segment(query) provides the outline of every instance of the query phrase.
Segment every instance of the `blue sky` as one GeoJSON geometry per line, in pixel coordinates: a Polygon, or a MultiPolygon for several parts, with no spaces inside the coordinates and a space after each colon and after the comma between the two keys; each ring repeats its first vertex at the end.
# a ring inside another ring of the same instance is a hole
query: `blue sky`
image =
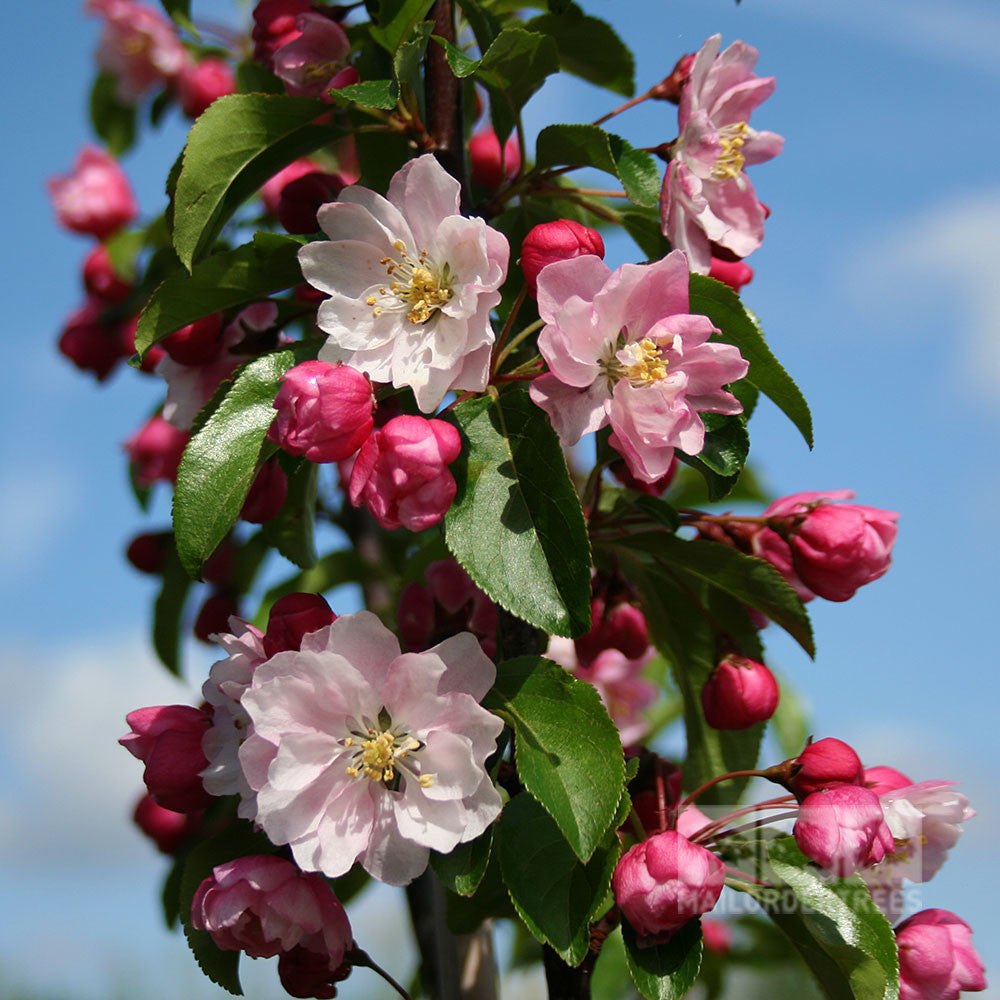
{"type": "MultiPolygon", "coordinates": [[[[759,72],[778,77],[777,93],[755,113],[754,124],[786,136],[785,153],[752,173],[759,195],[772,209],[764,246],[750,259],[758,274],[743,296],[813,406],[817,446],[811,454],[781,415],[763,405],[751,424],[754,460],[776,494],[850,486],[864,503],[901,512],[894,569],[846,604],[812,603],[819,653],[814,664],[770,629],[768,651],[813,707],[814,732],[851,741],[868,763],[890,763],[914,777],[958,779],[979,812],[946,866],[924,890],[924,905],[950,908],[971,922],[988,970],[1000,960],[993,910],[997,886],[991,834],[1000,819],[995,794],[997,684],[994,671],[997,464],[1000,435],[1000,308],[1000,144],[995,125],[1000,86],[1000,12],[990,0],[839,0],[835,5],[782,0],[583,1],[588,11],[613,21],[637,53],[639,87],[651,85],[716,30],[760,48],[759,72]]],[[[119,445],[153,405],[150,382],[123,371],[102,388],[58,358],[54,345],[62,320],[83,298],[77,275],[89,243],[56,229],[42,180],[68,168],[87,135],[85,112],[97,27],[70,0],[60,0],[45,17],[42,54],[34,8],[18,4],[4,15],[10,45],[3,67],[5,132],[15,145],[7,167],[4,358],[7,441],[0,477],[0,612],[7,654],[0,665],[0,864],[8,874],[0,905],[0,996],[11,983],[78,997],[216,995],[188,960],[182,940],[160,931],[155,903],[161,861],[133,832],[125,817],[139,783],[139,769],[115,743],[129,708],[189,697],[153,664],[143,633],[153,589],[120,555],[132,533],[168,522],[164,498],[145,522],[130,499],[119,445]]],[[[165,170],[183,141],[184,124],[175,118],[124,160],[146,214],[160,211],[165,170]]],[[[528,106],[530,132],[553,120],[591,121],[617,102],[592,87],[559,81],[528,106]]],[[[643,146],[674,138],[676,117],[671,105],[649,102],[608,124],[643,146]]],[[[196,15],[222,17],[224,0],[193,0],[196,15]]],[[[344,997],[374,995],[374,981],[359,975],[344,997]]],[[[633,252],[624,242],[608,247],[612,265],[633,252]]],[[[268,970],[256,970],[260,996],[272,991],[268,970]]]]}

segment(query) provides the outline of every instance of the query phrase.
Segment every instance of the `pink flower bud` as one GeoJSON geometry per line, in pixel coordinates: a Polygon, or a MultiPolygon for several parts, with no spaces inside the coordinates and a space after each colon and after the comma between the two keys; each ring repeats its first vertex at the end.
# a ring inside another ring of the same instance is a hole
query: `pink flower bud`
{"type": "Polygon", "coordinates": [[[753,269],[741,260],[729,261],[712,256],[709,276],[730,286],[735,292],[739,293],[743,286],[751,282],[754,275],[753,269]]]}
{"type": "Polygon", "coordinates": [[[268,433],[268,438],[289,453],[317,463],[338,461],[351,455],[369,438],[373,425],[374,396],[371,384],[366,376],[350,366],[319,361],[307,361],[295,366],[285,374],[274,404],[278,414],[268,433]]]}
{"type": "Polygon", "coordinates": [[[208,57],[197,63],[186,62],[178,77],[176,83],[178,96],[182,110],[189,118],[197,118],[218,98],[235,92],[236,88],[235,74],[227,62],[217,57],[208,57]]]}
{"type": "Polygon", "coordinates": [[[108,249],[102,244],[98,244],[90,252],[84,262],[82,275],[87,294],[104,303],[117,303],[126,298],[132,289],[132,285],[121,278],[115,270],[108,249]]]}
{"type": "MultiPolygon", "coordinates": [[[[120,330],[120,339],[124,357],[130,357],[136,354],[135,338],[137,330],[138,314],[129,318],[122,323],[120,330]]],[[[158,344],[154,344],[147,351],[140,365],[140,371],[149,374],[153,373],[159,363],[166,355],[164,351],[158,344]]]]}
{"type": "Polygon", "coordinates": [[[520,169],[521,161],[520,149],[516,136],[511,134],[504,145],[502,156],[499,139],[493,129],[488,128],[470,137],[468,145],[471,177],[475,182],[492,191],[498,189],[504,181],[514,178],[520,169]]]}
{"type": "Polygon", "coordinates": [[[271,460],[263,464],[256,476],[240,512],[240,518],[248,523],[263,524],[273,519],[281,510],[287,497],[288,485],[287,477],[277,461],[271,460]]]}
{"type": "Polygon", "coordinates": [[[223,317],[221,313],[214,313],[181,328],[158,342],[164,351],[178,364],[191,366],[207,364],[218,356],[222,348],[221,340],[223,317]]]}
{"type": "Polygon", "coordinates": [[[115,159],[103,150],[93,146],[87,146],[79,153],[72,171],[68,174],[51,178],[47,183],[56,211],[59,223],[70,230],[103,239],[133,220],[137,214],[138,208],[127,177],[115,159]]]}
{"type": "Polygon", "coordinates": [[[276,213],[281,224],[291,234],[312,234],[320,228],[317,219],[317,212],[322,205],[335,200],[347,183],[342,175],[314,171],[289,182],[282,189],[276,213]]]}
{"type": "Polygon", "coordinates": [[[837,738],[825,738],[818,741],[809,743],[795,761],[787,786],[800,800],[811,793],[840,784],[864,786],[865,778],[864,768],[859,757],[852,747],[837,738]]]}
{"type": "Polygon", "coordinates": [[[456,427],[442,420],[404,415],[392,419],[382,428],[374,432],[362,446],[353,467],[349,488],[350,502],[355,506],[366,505],[378,523],[389,531],[403,526],[412,531],[419,531],[439,522],[448,510],[458,488],[447,466],[461,454],[461,440],[456,427]]]}
{"type": "Polygon", "coordinates": [[[100,382],[108,377],[122,359],[132,354],[124,343],[120,327],[105,321],[101,304],[92,299],[69,317],[59,339],[58,350],[81,370],[92,372],[100,382]]]}
{"type": "Polygon", "coordinates": [[[192,631],[197,639],[209,645],[214,645],[213,636],[227,631],[229,620],[232,616],[239,616],[240,610],[238,602],[231,594],[221,591],[212,594],[203,603],[195,620],[192,631]]]}
{"type": "Polygon", "coordinates": [[[139,799],[133,814],[133,820],[142,832],[154,841],[159,851],[168,855],[173,855],[182,847],[187,840],[201,828],[203,821],[203,812],[181,813],[163,808],[147,793],[139,799]]]}
{"type": "Polygon", "coordinates": [[[323,168],[319,163],[307,158],[301,158],[293,162],[281,170],[262,185],[260,195],[269,213],[276,216],[283,188],[293,181],[309,173],[323,172],[323,168]]]}
{"type": "Polygon", "coordinates": [[[140,572],[155,575],[161,572],[166,558],[172,546],[172,532],[142,533],[131,540],[126,551],[126,558],[140,572]]]}
{"type": "Polygon", "coordinates": [[[143,778],[150,795],[162,807],[176,812],[189,813],[204,809],[211,801],[201,782],[200,773],[209,764],[201,748],[202,737],[211,725],[211,718],[200,709],[182,705],[148,707],[131,712],[125,718],[133,732],[119,739],[119,743],[146,765],[143,778]]]}
{"type": "Polygon", "coordinates": [[[304,12],[297,17],[295,24],[299,34],[274,51],[272,61],[274,74],[284,82],[287,93],[295,96],[320,97],[329,102],[328,91],[358,82],[358,73],[354,67],[346,65],[351,46],[344,30],[337,22],[315,12],[304,12]]]}
{"type": "MultiPolygon", "coordinates": [[[[628,747],[625,751],[626,759],[638,758],[639,765],[635,778],[627,785],[633,808],[638,816],[646,833],[659,832],[667,827],[670,813],[675,810],[682,796],[682,770],[676,763],[661,757],[643,747],[628,747]],[[661,811],[661,788],[662,792],[662,816],[661,811]]],[[[629,833],[635,832],[627,819],[621,829],[629,833]]],[[[682,834],[690,839],[688,831],[682,830],[682,834]]]]}
{"type": "Polygon", "coordinates": [[[179,465],[189,437],[189,433],[178,430],[160,416],[156,415],[126,441],[124,447],[130,458],[136,479],[141,486],[147,487],[160,480],[175,482],[179,465]]]}
{"type": "Polygon", "coordinates": [[[972,944],[971,926],[949,911],[941,909],[924,909],[905,920],[895,928],[899,955],[900,975],[900,1000],[957,1000],[961,991],[977,992],[987,989],[983,963],[972,944]]]}
{"type": "Polygon", "coordinates": [[[907,787],[913,784],[911,779],[897,770],[886,766],[875,766],[877,767],[866,768],[864,774],[864,785],[880,796],[892,791],[907,787]]]}
{"type": "Polygon", "coordinates": [[[657,99],[666,100],[679,105],[682,87],[687,81],[696,56],[696,53],[689,53],[680,57],[670,75],[653,88],[653,96],[657,99]]]}
{"type": "Polygon", "coordinates": [[[266,657],[270,658],[278,652],[299,650],[304,636],[330,624],[338,618],[332,611],[327,601],[321,595],[306,593],[292,593],[281,598],[271,607],[266,633],[263,639],[263,646],[266,657]]]}
{"type": "Polygon", "coordinates": [[[704,944],[706,949],[716,954],[725,955],[732,949],[732,937],[729,925],[721,920],[706,917],[701,923],[704,944]]]}
{"type": "Polygon", "coordinates": [[[616,479],[627,488],[651,496],[661,496],[671,484],[676,474],[678,466],[678,461],[675,455],[671,461],[667,472],[661,477],[650,483],[646,483],[632,475],[623,459],[618,459],[610,464],[609,470],[616,479]]]}
{"type": "Polygon", "coordinates": [[[879,798],[869,789],[850,784],[843,784],[809,794],[802,802],[793,833],[800,850],[807,856],[840,877],[845,877],[861,869],[880,862],[894,847],[893,836],[885,821],[879,798]]]}
{"type": "Polygon", "coordinates": [[[718,857],[700,846],[693,844],[676,831],[664,831],[634,846],[620,859],[613,875],[612,886],[616,902],[640,939],[652,944],[661,942],[691,919],[712,909],[720,896],[725,878],[725,866],[718,857]]]}
{"type": "Polygon", "coordinates": [[[301,872],[292,862],[276,856],[256,855],[241,858],[215,867],[212,874],[199,885],[192,902],[191,922],[194,929],[208,931],[219,949],[244,951],[252,958],[265,958],[303,948],[325,958],[329,972],[339,969],[352,942],[351,929],[345,910],[321,874],[301,872]]]}
{"type": "Polygon", "coordinates": [[[237,550],[231,536],[227,536],[218,546],[206,562],[202,572],[203,578],[206,582],[222,586],[230,584],[233,580],[237,550]]]}
{"type": "Polygon", "coordinates": [[[313,9],[310,0],[261,0],[253,10],[254,27],[252,31],[252,38],[254,45],[254,58],[270,68],[276,50],[301,35],[301,31],[296,24],[298,16],[313,9]]]}
{"type": "Polygon", "coordinates": [[[779,700],[779,687],[771,671],[762,663],[737,654],[730,654],[719,663],[702,687],[701,701],[706,720],[713,728],[721,730],[741,730],[772,717],[779,700]]]}
{"type": "Polygon", "coordinates": [[[589,667],[602,651],[609,649],[617,649],[627,658],[633,660],[641,658],[646,652],[650,644],[645,619],[640,609],[627,602],[616,603],[609,608],[600,596],[595,596],[591,603],[593,625],[589,632],[575,640],[576,653],[580,666],[589,667]]]}
{"type": "Polygon", "coordinates": [[[522,244],[520,262],[528,290],[533,297],[537,295],[537,278],[542,269],[549,264],[586,255],[595,255],[603,259],[605,251],[603,240],[597,231],[572,220],[562,219],[551,222],[538,224],[529,231],[522,244]]]}
{"type": "Polygon", "coordinates": [[[338,995],[336,984],[348,978],[353,968],[348,959],[336,969],[330,971],[328,958],[303,946],[299,946],[290,951],[280,953],[278,961],[278,975],[283,988],[291,996],[298,998],[317,998],[317,1000],[331,1000],[338,995]]]}

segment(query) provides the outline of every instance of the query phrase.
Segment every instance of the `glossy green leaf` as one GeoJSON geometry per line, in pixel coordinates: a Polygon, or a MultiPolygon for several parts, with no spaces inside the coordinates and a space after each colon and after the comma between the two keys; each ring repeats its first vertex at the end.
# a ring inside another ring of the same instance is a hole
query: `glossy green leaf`
{"type": "Polygon", "coordinates": [[[521,793],[506,805],[499,826],[499,856],[504,879],[515,907],[528,928],[536,939],[551,946],[569,965],[578,966],[587,954],[590,942],[589,923],[608,909],[611,879],[619,854],[619,841],[613,832],[608,834],[586,864],[580,861],[554,821],[538,802],[529,795],[521,793]]]}
{"type": "Polygon", "coordinates": [[[691,456],[678,449],[676,453],[681,461],[700,472],[705,480],[710,501],[715,502],[725,498],[736,486],[749,452],[750,441],[745,422],[741,416],[727,416],[716,414],[702,413],[706,429],[704,447],[697,455],[691,456]]]}
{"type": "Polygon", "coordinates": [[[502,29],[502,25],[499,19],[485,6],[477,0],[457,0],[457,5],[468,22],[481,52],[485,52],[502,29]]]}
{"type": "Polygon", "coordinates": [[[628,970],[639,992],[648,1000],[679,1000],[687,994],[697,978],[701,963],[703,946],[700,921],[692,920],[675,933],[667,943],[644,947],[640,945],[633,930],[627,921],[623,921],[622,928],[628,970]]]}
{"type": "Polygon", "coordinates": [[[568,636],[579,636],[590,630],[590,549],[581,507],[567,469],[561,446],[545,414],[531,402],[526,391],[517,388],[494,398],[485,395],[460,404],[447,414],[463,434],[463,451],[451,468],[457,483],[457,495],[445,519],[446,545],[481,589],[508,611],[548,632],[568,636]]]}
{"type": "Polygon", "coordinates": [[[706,315],[722,332],[722,340],[735,345],[750,365],[748,379],[780,408],[798,429],[811,449],[813,442],[812,418],[807,402],[796,384],[771,351],[755,318],[744,306],[737,294],[725,284],[705,276],[692,274],[690,278],[690,309],[692,313],[706,315]]]}
{"type": "Polygon", "coordinates": [[[331,95],[335,102],[344,104],[351,103],[364,107],[388,110],[395,107],[398,99],[398,86],[394,80],[369,80],[346,86],[338,90],[332,91],[331,95]]]}
{"type": "Polygon", "coordinates": [[[181,642],[180,632],[182,625],[184,607],[191,583],[191,579],[181,562],[174,546],[170,544],[162,572],[162,583],[154,603],[152,637],[154,649],[160,660],[168,670],[178,676],[182,675],[180,654],[181,642]]]}
{"type": "Polygon", "coordinates": [[[276,414],[272,405],[283,375],[296,361],[293,350],[283,350],[256,358],[238,370],[228,388],[216,398],[218,403],[191,438],[181,461],[174,498],[173,517],[176,542],[182,564],[191,576],[198,577],[202,566],[234,524],[255,476],[260,452],[266,433],[276,414]]]}
{"type": "Polygon", "coordinates": [[[662,233],[659,211],[657,207],[639,208],[631,205],[620,213],[622,225],[648,260],[655,261],[665,256],[671,249],[670,243],[662,233]]]}
{"type": "Polygon", "coordinates": [[[658,205],[662,178],[651,155],[634,148],[622,138],[593,125],[566,124],[548,126],[539,133],[536,143],[536,166],[544,168],[566,166],[592,167],[616,177],[621,181],[631,201],[640,206],[651,207],[658,205]]]}
{"type": "Polygon", "coordinates": [[[522,656],[500,664],[496,684],[482,704],[503,718],[514,729],[517,771],[525,787],[547,810],[578,857],[588,862],[615,818],[624,787],[624,762],[619,733],[600,701],[595,687],[575,679],[556,663],[539,656],[522,656]]]}
{"type": "Polygon", "coordinates": [[[381,0],[379,10],[378,23],[370,29],[371,37],[382,46],[392,55],[409,39],[418,24],[423,21],[433,4],[433,0],[381,0]]]}
{"type": "Polygon", "coordinates": [[[448,890],[461,896],[471,896],[476,893],[486,873],[492,853],[495,827],[491,825],[484,833],[471,841],[458,844],[454,850],[447,854],[431,851],[430,864],[439,880],[448,890]]]}
{"type": "Polygon", "coordinates": [[[288,475],[288,494],[284,505],[276,517],[264,524],[262,531],[267,541],[291,562],[303,569],[309,569],[317,563],[317,556],[314,538],[314,526],[317,490],[317,475],[319,466],[302,458],[288,475]]]}
{"type": "Polygon", "coordinates": [[[258,191],[262,184],[291,162],[310,153],[340,136],[341,130],[329,124],[316,124],[325,111],[315,99],[273,94],[236,94],[219,98],[196,120],[189,133],[173,201],[173,244],[183,265],[190,271],[195,263],[209,254],[220,231],[240,205],[258,191]]]}
{"type": "Polygon", "coordinates": [[[134,104],[124,102],[117,96],[117,78],[110,73],[100,72],[95,78],[90,96],[90,120],[96,134],[104,142],[112,156],[119,157],[134,144],[136,133],[136,112],[134,104]]]}
{"type": "Polygon", "coordinates": [[[551,13],[534,18],[524,26],[529,30],[551,35],[556,42],[561,68],[591,83],[630,98],[634,92],[634,59],[630,50],[607,22],[586,14],[576,3],[570,3],[562,14],[551,13]]]}
{"type": "Polygon", "coordinates": [[[143,356],[153,344],[186,325],[213,313],[247,304],[300,283],[303,279],[297,256],[301,243],[293,238],[259,231],[253,241],[235,249],[214,254],[194,266],[190,274],[182,271],[167,278],[156,290],[140,316],[136,336],[136,348],[143,356]]]}

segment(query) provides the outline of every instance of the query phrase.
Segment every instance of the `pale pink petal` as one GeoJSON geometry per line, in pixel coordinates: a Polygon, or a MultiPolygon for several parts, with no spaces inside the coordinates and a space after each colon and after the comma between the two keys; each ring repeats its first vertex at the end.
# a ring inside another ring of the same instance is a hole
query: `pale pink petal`
{"type": "Polygon", "coordinates": [[[600,379],[584,389],[568,385],[550,373],[532,380],[529,391],[532,401],[547,413],[561,442],[566,445],[575,444],[585,434],[594,432],[604,426],[608,421],[606,405],[610,395],[606,380],[600,379]]]}

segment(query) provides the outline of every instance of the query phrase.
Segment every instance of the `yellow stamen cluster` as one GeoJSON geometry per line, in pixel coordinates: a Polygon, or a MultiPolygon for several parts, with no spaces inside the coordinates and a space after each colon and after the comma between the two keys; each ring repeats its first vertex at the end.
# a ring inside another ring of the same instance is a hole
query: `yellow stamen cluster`
{"type": "Polygon", "coordinates": [[[422,249],[416,260],[410,256],[403,240],[395,240],[392,246],[399,255],[398,261],[388,256],[379,260],[392,280],[388,286],[378,288],[378,296],[372,295],[366,299],[366,304],[372,307],[373,315],[377,317],[387,309],[408,308],[407,319],[414,324],[421,324],[430,319],[434,312],[450,300],[454,294],[447,282],[447,265],[440,274],[433,267],[428,265],[428,250],[422,249]],[[390,296],[398,300],[396,305],[379,304],[379,296],[384,298],[390,296]]]}
{"type": "Polygon", "coordinates": [[[624,367],[624,373],[634,387],[639,387],[649,385],[666,377],[667,371],[667,362],[663,359],[660,349],[650,338],[645,338],[632,346],[629,353],[635,358],[635,362],[624,367]]]}
{"type": "Polygon", "coordinates": [[[736,179],[741,175],[745,162],[745,158],[742,152],[742,148],[746,141],[749,126],[745,121],[724,126],[718,131],[719,138],[723,151],[717,159],[711,171],[712,177],[718,180],[736,179]]]}
{"type": "Polygon", "coordinates": [[[364,776],[373,781],[388,783],[394,782],[398,769],[408,773],[417,780],[421,787],[429,787],[434,783],[435,775],[431,774],[419,775],[412,774],[407,766],[401,764],[410,753],[420,748],[421,744],[411,736],[399,736],[390,730],[377,731],[370,727],[367,739],[362,739],[358,742],[350,736],[342,742],[348,747],[358,745],[352,764],[346,768],[346,773],[352,777],[364,776]]]}

